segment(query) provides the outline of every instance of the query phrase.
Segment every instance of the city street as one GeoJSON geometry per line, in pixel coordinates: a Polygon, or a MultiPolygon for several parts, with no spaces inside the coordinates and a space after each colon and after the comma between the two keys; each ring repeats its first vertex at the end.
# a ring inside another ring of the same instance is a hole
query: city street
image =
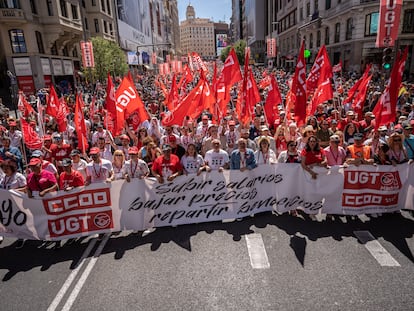
{"type": "Polygon", "coordinates": [[[0,267],[2,310],[261,310],[410,310],[414,304],[413,286],[414,282],[414,218],[404,210],[401,215],[396,214],[375,218],[363,216],[351,220],[344,217],[328,222],[319,214],[315,220],[302,217],[280,216],[265,213],[227,224],[219,222],[156,229],[152,232],[139,233],[123,232],[118,235],[106,236],[101,240],[90,237],[57,250],[38,248],[40,241],[28,241],[23,249],[15,249],[16,240],[7,238],[0,247],[0,267]]]}

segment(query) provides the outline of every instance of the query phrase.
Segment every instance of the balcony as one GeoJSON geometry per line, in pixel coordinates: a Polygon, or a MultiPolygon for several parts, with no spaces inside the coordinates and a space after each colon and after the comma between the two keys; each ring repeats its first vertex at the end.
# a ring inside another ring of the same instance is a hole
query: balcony
{"type": "Polygon", "coordinates": [[[1,8],[0,11],[0,23],[8,24],[12,24],[14,25],[19,24],[26,23],[26,18],[25,20],[24,12],[22,9],[6,8],[1,8]]]}

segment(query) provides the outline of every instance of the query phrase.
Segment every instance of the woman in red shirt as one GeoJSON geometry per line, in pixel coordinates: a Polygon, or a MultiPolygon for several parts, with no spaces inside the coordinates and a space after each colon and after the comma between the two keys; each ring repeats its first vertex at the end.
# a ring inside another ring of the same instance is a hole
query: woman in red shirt
{"type": "Polygon", "coordinates": [[[303,169],[308,172],[312,177],[312,179],[316,179],[318,174],[311,169],[316,166],[321,166],[326,167],[327,165],[325,154],[323,149],[319,145],[318,140],[316,136],[310,136],[307,142],[305,147],[301,153],[301,164],[303,169]]]}

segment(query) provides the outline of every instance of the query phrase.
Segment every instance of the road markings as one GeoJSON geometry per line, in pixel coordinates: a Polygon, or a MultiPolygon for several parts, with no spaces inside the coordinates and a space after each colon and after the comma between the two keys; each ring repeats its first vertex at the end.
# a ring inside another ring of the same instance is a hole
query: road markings
{"type": "Polygon", "coordinates": [[[95,252],[93,257],[89,262],[87,266],[83,272],[80,278],[71,293],[62,310],[63,311],[69,311],[76,299],[85,282],[97,261],[102,251],[108,240],[111,235],[111,233],[106,233],[102,241],[95,252]]]}
{"type": "Polygon", "coordinates": [[[401,266],[375,238],[369,231],[354,231],[355,235],[361,243],[363,243],[366,248],[377,261],[381,266],[401,266]]]}
{"type": "Polygon", "coordinates": [[[266,251],[261,234],[257,233],[253,233],[245,236],[246,242],[251,264],[253,269],[265,269],[270,268],[270,265],[266,251]]]}
{"type": "Polygon", "coordinates": [[[59,304],[79,272],[82,267],[84,263],[86,258],[88,257],[95,245],[97,241],[97,239],[92,239],[89,243],[88,247],[87,247],[76,265],[76,267],[70,274],[54,299],[48,308],[47,311],[52,311],[56,310],[56,309],[59,304]]]}

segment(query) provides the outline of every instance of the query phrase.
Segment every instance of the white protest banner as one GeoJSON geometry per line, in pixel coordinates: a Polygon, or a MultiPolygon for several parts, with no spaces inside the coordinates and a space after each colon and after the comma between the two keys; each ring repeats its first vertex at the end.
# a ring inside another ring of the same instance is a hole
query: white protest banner
{"type": "Polygon", "coordinates": [[[60,191],[38,198],[30,199],[24,194],[0,189],[0,235],[34,239],[57,240],[99,233],[123,230],[143,230],[148,228],[205,222],[239,218],[262,212],[274,210],[281,213],[294,209],[301,209],[310,214],[322,213],[352,215],[367,213],[384,213],[402,209],[414,209],[414,166],[407,164],[395,166],[366,166],[344,168],[336,166],[329,169],[315,168],[318,175],[316,180],[311,179],[309,174],[302,169],[300,165],[286,164],[262,165],[254,170],[244,172],[236,171],[215,172],[178,177],[174,181],[160,184],[154,179],[133,179],[130,183],[121,180],[106,184],[96,184],[66,192],[60,191]]]}

